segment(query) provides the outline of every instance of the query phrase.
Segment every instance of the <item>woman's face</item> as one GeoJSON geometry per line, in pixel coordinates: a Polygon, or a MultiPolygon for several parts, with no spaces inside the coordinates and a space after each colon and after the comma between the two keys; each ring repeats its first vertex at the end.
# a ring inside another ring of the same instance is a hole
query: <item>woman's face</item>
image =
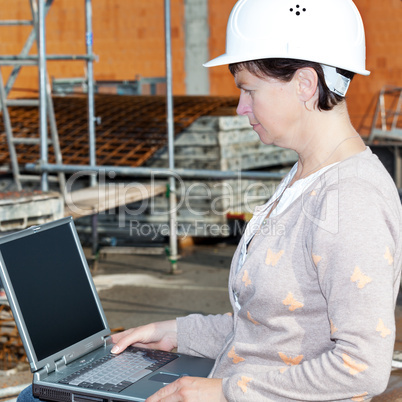
{"type": "Polygon", "coordinates": [[[295,93],[295,88],[294,79],[289,82],[284,82],[271,78],[267,77],[263,79],[256,76],[244,69],[236,73],[235,78],[236,85],[241,91],[239,102],[237,109],[237,114],[247,116],[253,129],[259,136],[262,142],[266,144],[273,144],[287,148],[294,148],[295,135],[297,131],[298,123],[298,111],[299,101],[295,93]]]}

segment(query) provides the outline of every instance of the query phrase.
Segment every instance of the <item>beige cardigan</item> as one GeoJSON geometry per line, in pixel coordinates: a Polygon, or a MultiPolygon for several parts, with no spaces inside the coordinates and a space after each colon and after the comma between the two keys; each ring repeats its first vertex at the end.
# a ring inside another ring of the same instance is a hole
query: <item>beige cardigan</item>
{"type": "Polygon", "coordinates": [[[270,220],[269,230],[258,232],[250,246],[247,258],[240,271],[236,273],[240,246],[234,255],[229,281],[229,293],[234,313],[212,316],[193,315],[177,319],[179,352],[217,359],[210,377],[223,378],[223,392],[229,401],[363,401],[381,393],[386,387],[390,373],[395,334],[394,309],[400,284],[402,243],[401,234],[402,224],[401,203],[393,181],[375,155],[368,149],[336,165],[320,177],[284,211],[270,220]],[[241,309],[235,308],[233,293],[237,294],[241,309]]]}

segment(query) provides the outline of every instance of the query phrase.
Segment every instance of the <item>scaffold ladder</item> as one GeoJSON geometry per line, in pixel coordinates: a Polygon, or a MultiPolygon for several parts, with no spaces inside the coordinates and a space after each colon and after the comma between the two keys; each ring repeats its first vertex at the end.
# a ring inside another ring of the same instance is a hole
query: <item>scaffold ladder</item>
{"type": "MultiPolygon", "coordinates": [[[[37,66],[39,76],[39,56],[32,56],[28,54],[36,41],[39,50],[38,37],[39,39],[39,26],[38,3],[39,0],[29,0],[32,16],[32,20],[16,20],[0,21],[0,26],[22,26],[31,25],[33,28],[24,46],[19,55],[15,56],[5,56],[0,57],[0,66],[13,66],[13,70],[5,83],[0,68],[0,98],[1,108],[9,151],[12,173],[17,190],[22,190],[24,182],[40,181],[42,176],[36,175],[25,175],[20,173],[20,167],[18,162],[17,145],[22,144],[41,145],[41,138],[37,137],[23,137],[21,134],[15,137],[9,110],[10,107],[17,107],[36,106],[40,110],[40,99],[11,99],[9,96],[18,75],[23,66],[37,66]]],[[[45,67],[46,85],[46,113],[50,129],[50,137],[46,141],[53,146],[55,160],[58,164],[62,164],[62,156],[60,148],[56,121],[48,76],[45,67]]],[[[58,182],[62,194],[65,195],[65,177],[64,173],[58,173],[57,176],[49,177],[49,179],[58,182]]],[[[54,0],[46,0],[44,7],[45,16],[48,12],[54,0]]]]}
{"type": "Polygon", "coordinates": [[[371,143],[375,140],[379,140],[402,141],[402,87],[397,87],[385,86],[380,91],[372,123],[369,141],[371,143]]]}

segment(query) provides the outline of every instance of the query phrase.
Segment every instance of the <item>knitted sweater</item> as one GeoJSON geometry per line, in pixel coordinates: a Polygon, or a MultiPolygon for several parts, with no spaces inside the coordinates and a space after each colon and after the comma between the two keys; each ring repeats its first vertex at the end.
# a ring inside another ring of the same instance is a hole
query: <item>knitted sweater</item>
{"type": "Polygon", "coordinates": [[[223,391],[228,401],[364,401],[384,391],[389,378],[395,337],[394,310],[400,283],[402,241],[401,236],[402,220],[400,200],[393,181],[375,155],[368,149],[343,161],[328,170],[309,186],[289,207],[262,226],[249,246],[248,255],[240,271],[236,272],[240,246],[234,255],[229,280],[229,293],[234,313],[205,316],[196,314],[178,319],[178,352],[217,359],[210,376],[223,379],[223,391]],[[233,293],[237,295],[241,309],[236,308],[233,293]]]}

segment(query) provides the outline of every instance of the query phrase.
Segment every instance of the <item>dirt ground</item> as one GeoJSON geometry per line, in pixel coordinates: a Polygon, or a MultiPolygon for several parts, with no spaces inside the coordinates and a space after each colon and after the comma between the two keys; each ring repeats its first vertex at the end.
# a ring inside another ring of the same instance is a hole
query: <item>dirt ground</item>
{"type": "MultiPolygon", "coordinates": [[[[178,267],[182,273],[175,275],[169,275],[170,266],[164,254],[154,255],[130,255],[108,254],[101,257],[93,275],[109,325],[113,329],[129,328],[155,321],[170,319],[196,312],[205,314],[224,313],[230,310],[227,287],[230,262],[236,246],[227,242],[218,244],[198,245],[182,249],[178,267]]],[[[0,372],[0,388],[31,383],[32,377],[27,365],[23,365],[16,369],[0,372]]],[[[392,371],[388,387],[384,394],[373,399],[372,402],[398,401],[402,402],[402,369],[392,371]]],[[[397,329],[395,349],[402,351],[402,298],[400,298],[396,311],[397,329]]]]}

